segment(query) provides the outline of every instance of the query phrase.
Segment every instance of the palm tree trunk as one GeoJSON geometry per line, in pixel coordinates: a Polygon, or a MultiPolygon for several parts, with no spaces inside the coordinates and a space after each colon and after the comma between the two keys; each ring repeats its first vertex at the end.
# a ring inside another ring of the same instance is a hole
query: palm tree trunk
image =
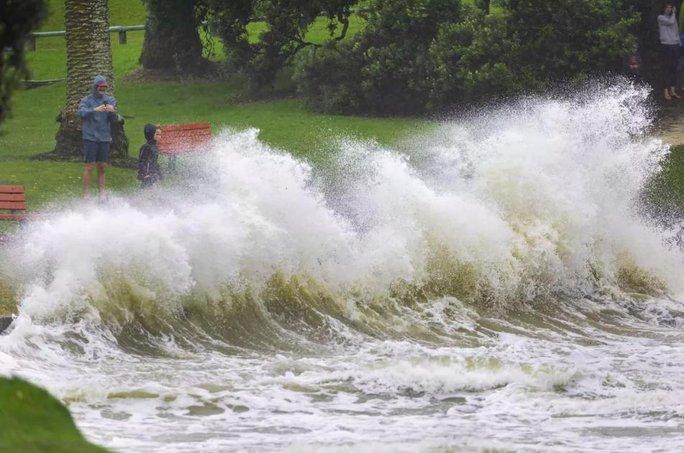
{"type": "MultiPolygon", "coordinates": [[[[110,85],[109,94],[114,92],[113,70],[109,28],[108,0],[65,0],[65,23],[67,54],[67,84],[66,103],[58,118],[60,125],[56,138],[54,154],[60,157],[81,157],[83,148],[81,129],[81,120],[77,113],[80,100],[91,92],[94,75],[100,74],[106,77],[110,85]]],[[[111,158],[126,158],[128,154],[128,143],[123,130],[123,122],[112,125],[112,136],[113,140],[110,152],[111,158]]]]}
{"type": "Polygon", "coordinates": [[[195,0],[146,0],[148,14],[142,53],[140,59],[144,69],[161,71],[169,73],[197,74],[205,70],[207,66],[202,56],[202,46],[197,29],[197,23],[195,13],[195,0]]]}

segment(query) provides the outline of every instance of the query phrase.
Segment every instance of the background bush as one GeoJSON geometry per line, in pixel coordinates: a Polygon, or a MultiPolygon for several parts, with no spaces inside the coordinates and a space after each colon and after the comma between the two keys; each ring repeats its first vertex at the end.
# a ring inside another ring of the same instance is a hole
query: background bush
{"type": "Polygon", "coordinates": [[[324,111],[351,112],[362,112],[386,115],[424,112],[431,107],[430,96],[434,82],[435,66],[429,54],[430,45],[437,35],[441,23],[451,23],[460,21],[463,11],[460,0],[376,0],[368,6],[366,29],[348,41],[330,43],[323,48],[308,49],[299,59],[296,66],[295,75],[299,90],[309,105],[324,111]]]}
{"type": "Polygon", "coordinates": [[[617,0],[567,0],[563,2],[541,2],[537,0],[500,0],[498,10],[491,14],[456,0],[374,0],[369,5],[368,24],[365,30],[348,42],[333,42],[323,48],[311,49],[298,59],[295,76],[299,92],[311,107],[328,112],[389,114],[422,113],[458,104],[492,100],[522,92],[541,92],[560,82],[581,83],[593,77],[621,70],[624,57],[636,50],[636,26],[640,18],[630,2],[617,0]]]}

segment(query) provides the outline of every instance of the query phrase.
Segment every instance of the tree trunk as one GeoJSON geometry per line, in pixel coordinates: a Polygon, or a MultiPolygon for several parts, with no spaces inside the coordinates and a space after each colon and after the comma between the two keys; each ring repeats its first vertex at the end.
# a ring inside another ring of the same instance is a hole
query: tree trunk
{"type": "MultiPolygon", "coordinates": [[[[66,105],[59,115],[60,127],[56,137],[56,146],[53,154],[59,157],[81,157],[83,150],[81,127],[81,119],[76,112],[81,99],[92,92],[92,82],[95,76],[100,74],[106,77],[109,83],[108,93],[113,95],[114,91],[113,71],[109,29],[108,0],[65,0],[65,23],[67,54],[67,82],[66,105]]],[[[123,121],[112,125],[112,144],[109,155],[114,159],[125,159],[128,155],[128,142],[123,129],[123,121]]]]}
{"type": "Polygon", "coordinates": [[[144,69],[162,71],[170,73],[186,73],[197,74],[206,69],[206,63],[202,56],[202,46],[197,29],[194,0],[146,0],[148,15],[142,52],[140,60],[144,69]]]}
{"type": "Polygon", "coordinates": [[[489,0],[478,0],[477,5],[486,15],[490,15],[490,7],[491,1],[489,0]]]}

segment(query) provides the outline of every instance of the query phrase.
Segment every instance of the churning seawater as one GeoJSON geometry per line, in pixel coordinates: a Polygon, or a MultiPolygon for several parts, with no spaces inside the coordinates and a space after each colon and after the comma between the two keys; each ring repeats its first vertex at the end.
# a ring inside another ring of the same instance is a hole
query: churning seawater
{"type": "Polygon", "coordinates": [[[0,248],[0,279],[17,295],[19,315],[12,330],[0,338],[0,374],[23,376],[64,400],[88,439],[120,451],[326,450],[381,451],[454,451],[486,449],[558,451],[673,451],[684,447],[684,252],[677,240],[682,217],[656,218],[644,208],[642,193],[669,150],[651,135],[645,91],[624,85],[562,100],[528,100],[449,123],[391,148],[354,140],[337,140],[335,156],[315,168],[259,141],[257,130],[221,133],[209,152],[185,163],[184,174],[170,187],[114,198],[105,206],[80,202],[61,206],[26,226],[10,244],[0,248]]]}

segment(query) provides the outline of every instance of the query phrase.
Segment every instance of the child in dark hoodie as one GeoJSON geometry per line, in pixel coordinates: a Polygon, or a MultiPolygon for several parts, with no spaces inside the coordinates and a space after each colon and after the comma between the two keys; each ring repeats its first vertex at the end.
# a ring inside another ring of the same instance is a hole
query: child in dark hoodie
{"type": "Polygon", "coordinates": [[[146,188],[152,186],[163,178],[158,161],[158,153],[157,142],[161,135],[161,129],[153,124],[146,124],[144,127],[144,134],[147,142],[140,148],[138,168],[138,178],[141,182],[141,187],[146,188]]]}

